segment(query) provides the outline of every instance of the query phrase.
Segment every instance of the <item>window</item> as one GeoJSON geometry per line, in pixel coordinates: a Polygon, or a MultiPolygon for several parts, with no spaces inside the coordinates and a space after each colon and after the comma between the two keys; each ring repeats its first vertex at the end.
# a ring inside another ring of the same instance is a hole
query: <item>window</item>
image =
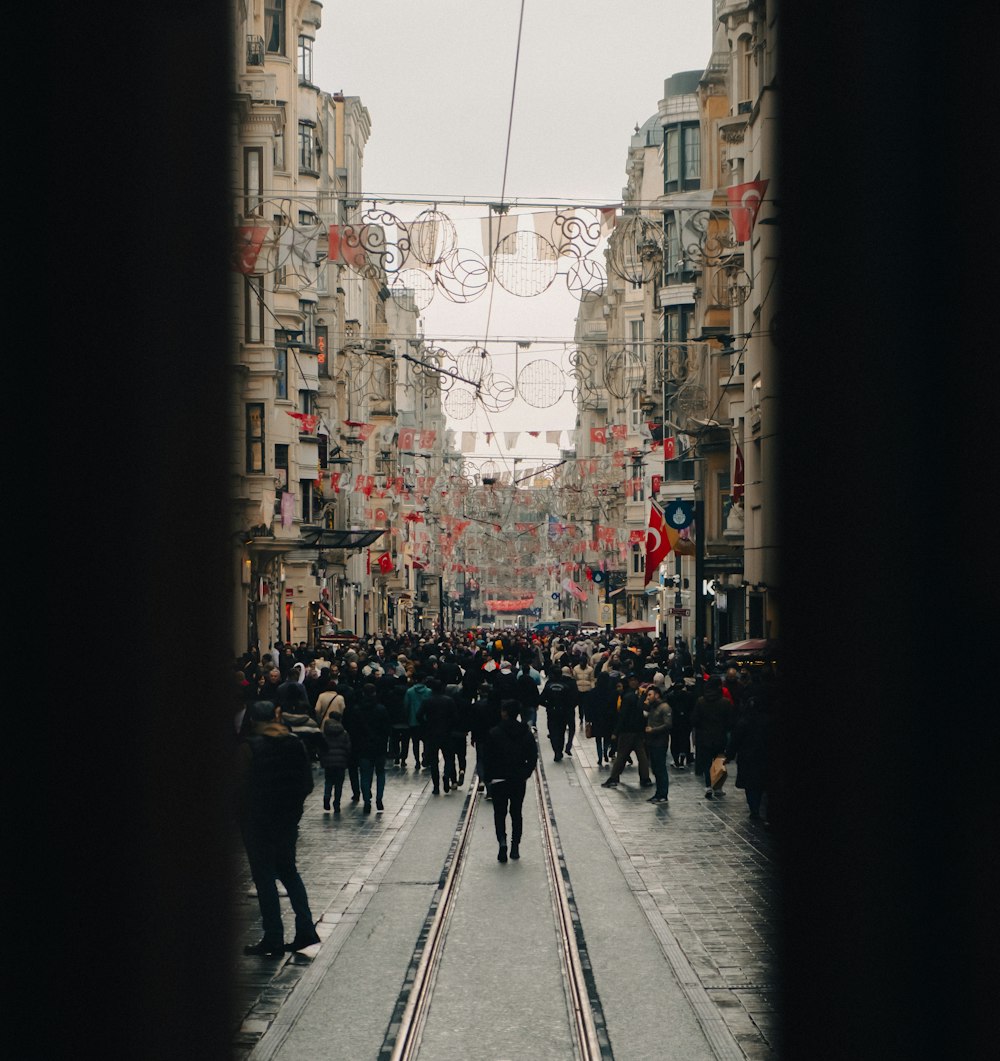
{"type": "Polygon", "coordinates": [[[299,306],[302,317],[302,330],[301,345],[311,349],[316,349],[316,333],[317,303],[310,301],[300,301],[299,306]]]}
{"type": "Polygon", "coordinates": [[[286,55],[285,38],[285,0],[265,0],[265,47],[268,54],[286,55]]]}
{"type": "Polygon", "coordinates": [[[299,135],[299,145],[298,160],[299,168],[315,172],[316,158],[316,150],[315,123],[307,120],[301,120],[298,125],[299,135]]]}
{"type": "Polygon", "coordinates": [[[314,397],[313,392],[306,390],[300,390],[298,393],[298,411],[308,416],[314,415],[314,397]]]}
{"type": "Polygon", "coordinates": [[[666,276],[675,276],[690,269],[685,267],[684,252],[681,237],[681,227],[677,214],[668,211],[664,216],[665,245],[664,272],[666,276]]]}
{"type": "MultiPolygon", "coordinates": [[[[630,421],[629,426],[631,434],[638,434],[645,419],[645,413],[642,407],[642,401],[643,395],[641,391],[637,389],[633,389],[630,398],[630,421]]],[[[633,475],[642,473],[637,473],[633,471],[633,475]]]]}
{"type": "Polygon", "coordinates": [[[312,523],[315,506],[314,487],[314,480],[304,479],[299,481],[301,500],[300,516],[304,523],[312,523]]]}
{"type": "Polygon", "coordinates": [[[285,149],[284,120],[284,114],[282,109],[280,128],[276,131],[273,141],[273,165],[276,170],[286,170],[285,149]]]}
{"type": "Polygon", "coordinates": [[[280,493],[287,490],[289,485],[288,472],[289,448],[288,444],[276,444],[275,449],[275,480],[277,496],[276,501],[276,513],[280,515],[280,493]]]}
{"type": "Polygon", "coordinates": [[[746,103],[751,105],[745,108],[740,107],[739,112],[750,111],[755,94],[753,76],[755,63],[752,39],[748,34],[740,37],[737,43],[737,58],[738,104],[746,103]]]}
{"type": "Polygon", "coordinates": [[[642,460],[632,461],[631,468],[631,487],[629,493],[628,500],[635,502],[645,500],[645,489],[644,466],[642,460]]]}
{"type": "Polygon", "coordinates": [[[244,341],[248,343],[262,343],[264,338],[264,320],[263,277],[259,275],[250,275],[245,278],[244,303],[244,341]]]}
{"type": "Polygon", "coordinates": [[[288,399],[288,365],[287,348],[283,346],[278,346],[275,351],[276,381],[276,397],[279,399],[288,399]]]}
{"type": "Polygon", "coordinates": [[[645,555],[640,544],[636,543],[631,546],[632,574],[642,574],[645,569],[645,555]]]}
{"type": "Polygon", "coordinates": [[[244,216],[263,216],[263,147],[244,147],[244,216]]]}
{"type": "Polygon", "coordinates": [[[265,470],[264,465],[264,447],[265,443],[264,420],[264,403],[247,403],[246,408],[246,468],[247,474],[263,474],[265,470]]]}
{"type": "Polygon", "coordinates": [[[694,311],[694,304],[679,304],[666,307],[664,311],[663,324],[663,337],[668,342],[684,342],[693,331],[694,311]]]}
{"type": "Polygon", "coordinates": [[[644,332],[644,319],[640,317],[629,321],[629,347],[632,354],[637,357],[642,357],[644,350],[643,344],[644,332]]]}
{"type": "Polygon", "coordinates": [[[314,42],[312,38],[305,36],[298,36],[298,66],[300,82],[312,85],[313,81],[313,48],[314,42]]]}
{"type": "Polygon", "coordinates": [[[700,125],[696,122],[688,122],[664,128],[664,191],[667,193],[700,188],[700,125]]]}

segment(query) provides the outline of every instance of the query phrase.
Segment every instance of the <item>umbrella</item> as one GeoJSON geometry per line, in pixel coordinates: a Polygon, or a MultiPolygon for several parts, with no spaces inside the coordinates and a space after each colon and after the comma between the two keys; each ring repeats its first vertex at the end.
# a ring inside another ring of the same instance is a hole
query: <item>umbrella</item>
{"type": "Polygon", "coordinates": [[[649,632],[655,631],[656,627],[644,620],[635,619],[614,628],[614,633],[626,633],[649,632]]]}

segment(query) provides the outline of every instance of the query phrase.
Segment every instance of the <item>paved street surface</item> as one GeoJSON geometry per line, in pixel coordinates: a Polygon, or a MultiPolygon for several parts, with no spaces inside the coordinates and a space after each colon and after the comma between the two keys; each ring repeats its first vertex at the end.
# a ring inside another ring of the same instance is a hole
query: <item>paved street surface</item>
{"type": "MultiPolygon", "coordinates": [[[[679,1056],[687,1059],[776,1059],[776,943],[778,896],[772,837],[760,823],[749,821],[744,795],[728,781],[726,799],[709,801],[692,770],[671,770],[670,804],[649,805],[634,768],[625,770],[617,790],[599,787],[609,770],[596,768],[592,742],[584,741],[557,764],[541,739],[543,773],[612,1049],[621,1060],[679,1056]]],[[[467,791],[431,797],[428,772],[389,769],[384,814],[365,815],[346,795],[340,818],[322,812],[322,774],[308,801],[300,830],[299,863],[323,943],[282,961],[239,956],[233,1056],[244,1059],[316,1057],[374,1059],[380,1052],[425,919],[434,899],[467,791]]],[[[490,802],[481,801],[422,1044],[421,1058],[571,1058],[564,991],[556,957],[554,920],[540,850],[539,811],[529,786],[522,862],[497,865],[490,802]]],[[[240,946],[259,937],[259,913],[244,859],[239,860],[240,946]]],[[[283,900],[289,934],[292,914],[283,900]]]]}

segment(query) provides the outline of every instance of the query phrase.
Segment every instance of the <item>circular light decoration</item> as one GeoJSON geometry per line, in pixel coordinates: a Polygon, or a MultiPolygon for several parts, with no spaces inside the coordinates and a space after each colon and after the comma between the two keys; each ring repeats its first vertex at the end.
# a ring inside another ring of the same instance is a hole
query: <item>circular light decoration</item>
{"type": "Polygon", "coordinates": [[[645,379],[645,365],[643,357],[626,348],[607,351],[605,366],[605,387],[609,393],[620,400],[624,400],[641,387],[645,379]]]}
{"type": "Polygon", "coordinates": [[[522,297],[536,296],[546,290],[551,284],[556,274],[558,257],[556,249],[550,241],[532,231],[516,231],[507,235],[497,244],[493,264],[494,276],[507,293],[522,297]]]}
{"type": "Polygon", "coordinates": [[[456,372],[466,381],[474,385],[480,385],[485,377],[492,372],[492,360],[485,348],[474,345],[464,349],[456,358],[456,372]]]}
{"type": "Polygon", "coordinates": [[[389,288],[394,301],[403,309],[413,312],[420,312],[428,306],[434,297],[435,289],[433,278],[421,269],[410,268],[402,270],[394,276],[389,288]]]}
{"type": "Polygon", "coordinates": [[[547,408],[556,404],[565,392],[565,379],[562,371],[552,360],[540,359],[531,362],[522,368],[517,379],[518,392],[527,404],[535,408],[547,408]]]}
{"type": "Polygon", "coordinates": [[[474,300],[483,294],[489,284],[489,269],[483,257],[474,251],[464,248],[459,248],[436,264],[434,279],[443,296],[455,303],[466,303],[474,300]]]}
{"type": "Polygon", "coordinates": [[[442,262],[454,252],[457,240],[455,226],[447,215],[439,211],[433,209],[423,211],[408,225],[409,253],[418,261],[426,265],[436,265],[442,262]]]}
{"type": "Polygon", "coordinates": [[[577,260],[566,272],[566,282],[569,292],[581,302],[595,301],[603,296],[607,287],[607,274],[602,264],[592,259],[585,258],[577,260]]]}
{"type": "Polygon", "coordinates": [[[479,398],[485,408],[490,412],[499,412],[509,407],[513,402],[517,393],[515,385],[507,376],[491,374],[484,378],[480,386],[479,398]]]}
{"type": "Polygon", "coordinates": [[[445,396],[444,405],[448,416],[455,420],[464,420],[471,416],[475,408],[475,393],[466,387],[455,387],[445,396]]]}

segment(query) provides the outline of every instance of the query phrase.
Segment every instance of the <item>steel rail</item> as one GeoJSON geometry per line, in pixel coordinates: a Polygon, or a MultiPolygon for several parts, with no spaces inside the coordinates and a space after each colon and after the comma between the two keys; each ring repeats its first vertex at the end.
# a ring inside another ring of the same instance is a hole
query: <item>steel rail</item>
{"type": "Polygon", "coordinates": [[[603,1050],[594,1019],[588,987],[577,941],[577,928],[570,906],[550,808],[543,786],[540,763],[535,772],[535,791],[539,812],[544,858],[550,881],[551,891],[557,922],[561,954],[567,990],[569,1008],[571,1012],[576,1050],[581,1061],[598,1061],[607,1055],[603,1050]]]}
{"type": "Polygon", "coordinates": [[[391,1061],[413,1061],[417,1055],[423,1030],[430,1007],[437,973],[444,947],[446,931],[458,892],[458,881],[468,847],[478,799],[478,778],[474,778],[464,809],[464,819],[460,825],[444,881],[441,886],[433,918],[427,930],[421,956],[396,1033],[391,1054],[391,1061]]]}
{"type": "MultiPolygon", "coordinates": [[[[606,1061],[613,1057],[605,1036],[600,1035],[595,1021],[593,1000],[578,942],[578,923],[571,905],[553,817],[540,764],[534,773],[542,847],[555,919],[575,1053],[579,1061],[606,1061]]],[[[461,875],[471,840],[473,823],[479,800],[478,778],[474,778],[448,859],[434,910],[425,929],[419,961],[411,982],[401,1016],[394,1022],[391,1053],[384,1047],[379,1057],[393,1061],[415,1061],[419,1052],[424,1027],[432,1005],[435,982],[446,942],[448,925],[459,895],[461,875]]]]}

